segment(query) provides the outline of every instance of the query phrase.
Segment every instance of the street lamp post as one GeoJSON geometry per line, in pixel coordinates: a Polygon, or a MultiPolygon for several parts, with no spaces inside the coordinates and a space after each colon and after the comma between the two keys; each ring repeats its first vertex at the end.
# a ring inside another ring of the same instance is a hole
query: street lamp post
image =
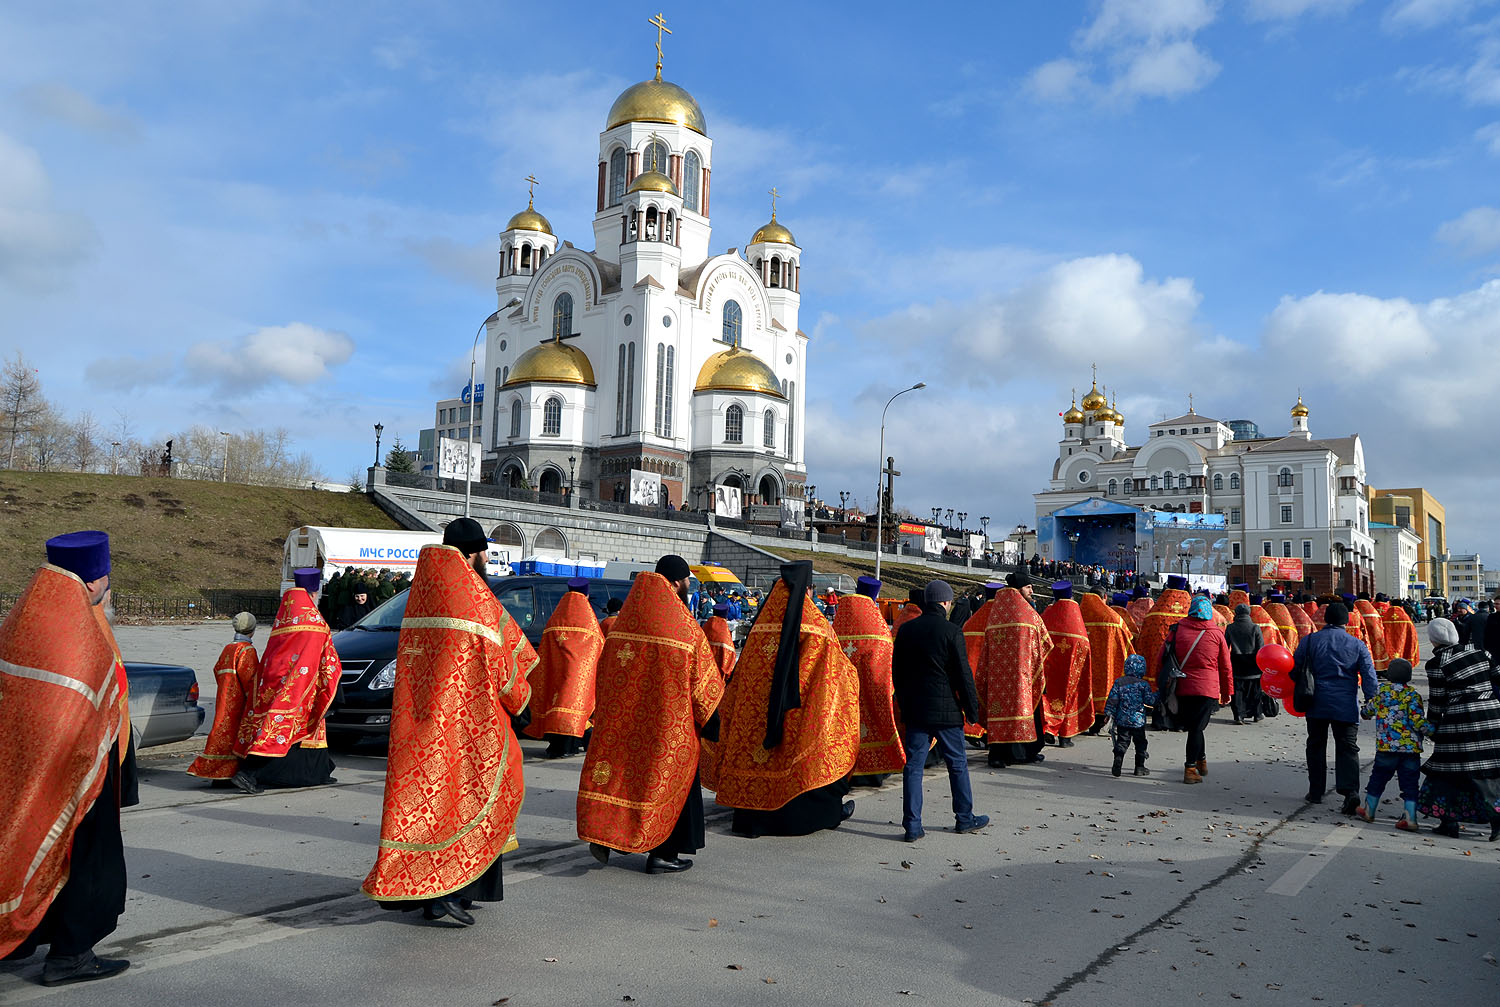
{"type": "Polygon", "coordinates": [[[374,423],[375,437],[375,459],[374,463],[375,467],[380,467],[381,463],[380,452],[381,436],[384,428],[382,423],[374,423]]]}
{"type": "Polygon", "coordinates": [[[875,574],[877,581],[880,576],[883,542],[883,517],[884,505],[881,480],[884,462],[884,435],[886,414],[892,402],[899,396],[925,387],[925,381],[917,383],[892,395],[883,408],[880,432],[880,446],[877,458],[877,485],[876,489],[877,517],[876,555],[875,574]]]}
{"type": "Polygon", "coordinates": [[[229,450],[230,436],[229,432],[223,431],[219,431],[220,435],[225,438],[224,445],[224,455],[221,476],[221,483],[227,483],[227,471],[229,450]]]}
{"type": "Polygon", "coordinates": [[[118,450],[122,443],[118,441],[111,441],[112,453],[112,475],[118,475],[118,450]]]}
{"type": "Polygon", "coordinates": [[[840,521],[843,522],[847,520],[846,512],[848,499],[850,495],[848,491],[839,491],[840,505],[840,521]]]}
{"type": "Polygon", "coordinates": [[[569,501],[571,504],[575,491],[575,470],[576,456],[570,455],[568,459],[570,467],[569,476],[569,501]]]}

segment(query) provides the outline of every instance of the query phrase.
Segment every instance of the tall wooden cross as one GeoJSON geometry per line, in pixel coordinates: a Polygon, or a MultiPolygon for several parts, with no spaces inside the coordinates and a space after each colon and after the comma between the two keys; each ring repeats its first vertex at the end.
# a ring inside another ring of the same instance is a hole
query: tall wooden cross
{"type": "Polygon", "coordinates": [[[883,502],[887,514],[893,514],[893,479],[901,474],[894,466],[894,456],[887,456],[886,463],[880,473],[886,477],[886,483],[885,498],[883,502]]]}
{"type": "Polygon", "coordinates": [[[657,53],[656,72],[656,79],[661,81],[661,75],[663,60],[662,35],[673,33],[665,26],[664,14],[658,13],[654,18],[648,19],[648,23],[654,25],[657,29],[656,49],[657,53]]]}
{"type": "Polygon", "coordinates": [[[534,188],[538,181],[532,173],[524,179],[529,183],[528,200],[528,209],[534,209],[534,188]]]}

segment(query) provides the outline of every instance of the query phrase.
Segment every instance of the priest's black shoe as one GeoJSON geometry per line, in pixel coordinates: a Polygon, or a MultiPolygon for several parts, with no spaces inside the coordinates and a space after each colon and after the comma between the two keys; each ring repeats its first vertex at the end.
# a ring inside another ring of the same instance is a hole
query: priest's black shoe
{"type": "Polygon", "coordinates": [[[647,860],[646,870],[647,874],[676,873],[688,870],[693,866],[693,862],[679,857],[669,859],[650,854],[647,860]]]}
{"type": "Polygon", "coordinates": [[[108,978],[125,971],[131,965],[127,959],[103,959],[90,952],[78,959],[47,959],[44,964],[41,979],[42,985],[51,987],[108,978]]]}
{"type": "Polygon", "coordinates": [[[236,773],[231,779],[231,783],[246,794],[255,795],[262,793],[263,789],[253,777],[242,771],[236,773]]]}
{"type": "Polygon", "coordinates": [[[609,848],[597,843],[590,842],[589,849],[591,854],[595,860],[602,864],[607,864],[609,860],[611,851],[609,848]]]}
{"type": "Polygon", "coordinates": [[[473,916],[462,908],[456,900],[445,898],[431,900],[424,909],[424,919],[434,921],[447,917],[466,927],[474,924],[475,920],[473,916]]]}
{"type": "Polygon", "coordinates": [[[846,820],[853,816],[855,809],[855,802],[851,800],[843,802],[842,809],[842,820],[846,820]]]}

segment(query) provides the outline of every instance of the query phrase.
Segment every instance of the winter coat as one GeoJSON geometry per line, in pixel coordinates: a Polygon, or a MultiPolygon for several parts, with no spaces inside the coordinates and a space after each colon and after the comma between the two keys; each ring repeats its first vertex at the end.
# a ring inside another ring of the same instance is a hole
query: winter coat
{"type": "Polygon", "coordinates": [[[1226,640],[1230,649],[1233,675],[1237,679],[1260,679],[1261,672],[1256,662],[1256,656],[1264,644],[1262,632],[1255,623],[1250,607],[1242,604],[1236,606],[1234,620],[1225,631],[1226,640]]]}
{"type": "Polygon", "coordinates": [[[893,685],[902,720],[909,729],[961,727],[965,721],[979,721],[978,700],[962,628],[950,622],[939,606],[900,626],[895,639],[892,661],[893,685]]]}
{"type": "Polygon", "coordinates": [[[1204,696],[1218,700],[1231,696],[1233,691],[1231,657],[1224,633],[1213,621],[1188,617],[1179,621],[1163,646],[1162,656],[1175,644],[1177,658],[1185,677],[1179,680],[1176,691],[1179,696],[1204,696]]]}
{"type": "Polygon", "coordinates": [[[1362,687],[1365,699],[1373,698],[1377,690],[1378,682],[1369,647],[1339,626],[1326,626],[1299,643],[1294,658],[1297,667],[1306,667],[1313,676],[1315,687],[1312,708],[1306,712],[1306,717],[1348,723],[1358,722],[1360,715],[1358,694],[1362,687]]]}

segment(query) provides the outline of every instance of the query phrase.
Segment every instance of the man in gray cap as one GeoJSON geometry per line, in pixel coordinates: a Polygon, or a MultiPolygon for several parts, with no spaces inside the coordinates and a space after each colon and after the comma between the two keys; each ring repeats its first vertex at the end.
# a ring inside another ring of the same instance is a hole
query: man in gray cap
{"type": "Polygon", "coordinates": [[[912,842],[922,838],[923,768],[932,738],[947,765],[957,832],[976,832],[989,824],[988,816],[974,815],[963,729],[965,718],[974,723],[979,719],[978,700],[962,629],[947,620],[955,596],[950,584],[936,579],[924,588],[922,614],[903,625],[896,634],[893,655],[893,684],[904,727],[903,740],[905,751],[903,824],[905,841],[912,842]]]}

